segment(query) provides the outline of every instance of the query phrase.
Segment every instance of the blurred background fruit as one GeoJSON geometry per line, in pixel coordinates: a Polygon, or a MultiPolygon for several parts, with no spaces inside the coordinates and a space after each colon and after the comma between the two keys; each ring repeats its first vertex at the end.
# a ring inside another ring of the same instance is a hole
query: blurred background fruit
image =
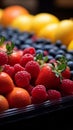
{"type": "Polygon", "coordinates": [[[1,20],[3,13],[3,9],[0,8],[0,22],[1,24],[1,20]]]}
{"type": "Polygon", "coordinates": [[[8,6],[4,9],[3,10],[3,14],[1,20],[1,24],[4,26],[9,26],[12,21],[17,17],[24,14],[27,15],[29,14],[29,11],[25,8],[19,5],[10,5],[12,6],[8,6]]]}
{"type": "Polygon", "coordinates": [[[35,15],[33,20],[32,29],[35,33],[36,34],[45,26],[48,24],[53,23],[58,23],[59,21],[59,20],[55,15],[48,13],[46,13],[42,12],[44,13],[39,13],[35,15]]]}
{"type": "Polygon", "coordinates": [[[14,28],[16,28],[20,30],[21,31],[31,31],[31,29],[33,18],[34,16],[30,14],[31,15],[21,15],[14,19],[11,24],[10,26],[14,28]]]}
{"type": "Polygon", "coordinates": [[[68,47],[68,45],[73,38],[73,20],[71,19],[64,19],[62,20],[61,20],[59,24],[58,25],[58,26],[55,37],[55,41],[59,39],[60,40],[64,43],[63,44],[67,45],[68,47]]]}
{"type": "Polygon", "coordinates": [[[72,39],[67,48],[69,50],[73,50],[73,41],[72,39]]]}
{"type": "Polygon", "coordinates": [[[58,27],[58,23],[53,23],[48,25],[47,25],[40,30],[37,35],[39,36],[37,37],[43,38],[43,37],[47,39],[50,39],[54,44],[55,40],[55,34],[58,27]]]}

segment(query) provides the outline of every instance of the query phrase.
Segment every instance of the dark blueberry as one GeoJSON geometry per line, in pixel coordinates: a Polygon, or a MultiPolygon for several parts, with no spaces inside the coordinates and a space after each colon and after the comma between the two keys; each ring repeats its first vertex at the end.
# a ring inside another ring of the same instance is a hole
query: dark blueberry
{"type": "Polygon", "coordinates": [[[62,50],[58,50],[56,54],[59,55],[57,54],[65,55],[65,52],[62,50]]]}
{"type": "Polygon", "coordinates": [[[31,46],[26,44],[21,44],[20,46],[20,50],[21,48],[22,50],[31,46]]]}
{"type": "Polygon", "coordinates": [[[61,40],[57,40],[55,43],[56,46],[59,47],[62,45],[62,41],[61,40]]]}
{"type": "Polygon", "coordinates": [[[3,26],[0,25],[0,33],[3,29],[3,26]]]}
{"type": "Polygon", "coordinates": [[[20,45],[21,45],[19,40],[16,40],[14,43],[16,47],[20,49],[20,45]]]}
{"type": "Polygon", "coordinates": [[[50,55],[48,55],[48,59],[49,61],[53,59],[54,59],[54,57],[50,55]]]}
{"type": "Polygon", "coordinates": [[[54,57],[56,56],[56,51],[54,49],[50,49],[49,52],[50,55],[54,57]]]}
{"type": "Polygon", "coordinates": [[[65,51],[66,53],[67,49],[66,45],[62,45],[61,44],[60,49],[65,51]]]}
{"type": "Polygon", "coordinates": [[[41,54],[39,53],[43,54],[43,50],[36,50],[36,54],[41,54]]]}
{"type": "Polygon", "coordinates": [[[48,44],[52,44],[51,40],[48,39],[48,41],[46,38],[45,42],[46,46],[48,44]]]}
{"type": "Polygon", "coordinates": [[[31,44],[33,43],[32,39],[27,38],[29,39],[25,40],[25,44],[33,45],[31,44]]]}
{"type": "Polygon", "coordinates": [[[47,50],[48,51],[53,48],[54,45],[52,44],[49,45],[49,44],[45,45],[44,46],[44,50],[47,50]]]}
{"type": "Polygon", "coordinates": [[[61,54],[59,54],[55,56],[56,61],[57,60],[59,59],[64,55],[61,54]]]}
{"type": "Polygon", "coordinates": [[[36,42],[37,44],[41,43],[41,44],[45,43],[45,39],[43,38],[37,38],[36,42]]]}
{"type": "Polygon", "coordinates": [[[73,61],[68,61],[67,65],[69,66],[72,71],[73,69],[73,61]]]}
{"type": "Polygon", "coordinates": [[[69,51],[66,52],[73,55],[73,50],[69,50],[69,51]]]}
{"type": "Polygon", "coordinates": [[[68,61],[72,61],[73,57],[71,54],[67,53],[66,52],[65,56],[68,61]]]}

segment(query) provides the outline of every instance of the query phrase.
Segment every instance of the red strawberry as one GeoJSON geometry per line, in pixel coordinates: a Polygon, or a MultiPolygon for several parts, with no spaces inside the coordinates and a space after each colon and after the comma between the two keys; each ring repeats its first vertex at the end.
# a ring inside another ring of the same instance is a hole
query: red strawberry
{"type": "Polygon", "coordinates": [[[1,50],[0,51],[0,66],[8,63],[8,57],[6,53],[7,52],[5,52],[1,50]]]}
{"type": "Polygon", "coordinates": [[[36,85],[40,84],[44,85],[47,89],[53,88],[57,88],[59,86],[60,82],[60,78],[56,76],[51,67],[48,63],[46,64],[44,64],[46,65],[42,67],[39,74],[35,83],[36,85]]]}
{"type": "Polygon", "coordinates": [[[73,95],[73,81],[69,79],[63,79],[61,85],[60,84],[59,88],[63,96],[72,95],[73,95]]]}
{"type": "Polygon", "coordinates": [[[66,67],[65,59],[63,56],[59,61],[58,60],[56,64],[54,63],[50,63],[52,64],[47,63],[42,67],[39,74],[35,83],[36,85],[40,84],[44,85],[47,89],[52,89],[50,88],[56,89],[58,89],[56,88],[60,85],[60,81],[62,78],[62,74],[61,76],[62,71],[64,71],[66,67]]]}
{"type": "Polygon", "coordinates": [[[69,67],[67,65],[66,69],[62,72],[62,77],[65,79],[70,79],[71,75],[71,72],[69,67]]]}
{"type": "Polygon", "coordinates": [[[60,99],[61,97],[61,92],[60,92],[57,90],[51,89],[47,91],[48,96],[48,100],[52,100],[51,101],[60,99]]]}
{"type": "Polygon", "coordinates": [[[33,88],[31,92],[32,99],[32,103],[34,103],[35,104],[44,102],[47,98],[47,94],[46,89],[44,85],[37,85],[34,87],[33,88]]]}

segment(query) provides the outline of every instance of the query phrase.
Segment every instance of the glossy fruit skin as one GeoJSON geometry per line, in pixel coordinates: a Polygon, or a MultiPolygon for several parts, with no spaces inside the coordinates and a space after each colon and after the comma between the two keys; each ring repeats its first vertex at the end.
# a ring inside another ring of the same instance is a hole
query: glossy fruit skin
{"type": "Polygon", "coordinates": [[[12,91],[8,94],[6,96],[7,99],[9,104],[10,108],[21,108],[31,104],[31,98],[27,90],[23,89],[23,88],[16,87],[12,90],[14,91],[12,91]]]}
{"type": "Polygon", "coordinates": [[[14,86],[15,86],[13,81],[11,77],[6,73],[4,72],[0,72],[0,94],[6,94],[13,90],[14,86]]]}
{"type": "Polygon", "coordinates": [[[53,73],[51,66],[50,68],[49,64],[45,64],[41,69],[39,74],[37,78],[35,83],[36,85],[40,84],[44,85],[47,89],[55,88],[56,90],[57,88],[60,84],[60,79],[58,76],[57,78],[54,72],[53,73]]]}
{"type": "Polygon", "coordinates": [[[10,25],[13,20],[17,17],[21,15],[28,15],[29,13],[29,11],[23,7],[18,5],[14,5],[6,7],[3,11],[3,14],[1,20],[2,25],[6,27],[10,25]]]}
{"type": "Polygon", "coordinates": [[[4,111],[9,109],[9,105],[8,101],[5,96],[1,95],[0,96],[0,113],[4,112],[4,111]]]}
{"type": "Polygon", "coordinates": [[[23,55],[22,51],[18,50],[20,51],[14,51],[12,54],[8,55],[8,63],[9,65],[14,66],[15,64],[20,63],[21,56],[23,55]]]}

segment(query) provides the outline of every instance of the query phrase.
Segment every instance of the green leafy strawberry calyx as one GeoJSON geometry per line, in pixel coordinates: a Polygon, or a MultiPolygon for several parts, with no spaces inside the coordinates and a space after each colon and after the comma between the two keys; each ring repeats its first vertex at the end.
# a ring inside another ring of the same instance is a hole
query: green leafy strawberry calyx
{"type": "Polygon", "coordinates": [[[6,46],[7,52],[6,52],[8,55],[13,53],[14,45],[14,43],[12,41],[11,43],[7,43],[6,46]]]}
{"type": "Polygon", "coordinates": [[[67,65],[67,60],[63,55],[61,58],[56,61],[56,63],[51,63],[52,71],[55,73],[56,77],[60,77],[60,80],[62,80],[62,72],[66,69],[67,65]]]}

